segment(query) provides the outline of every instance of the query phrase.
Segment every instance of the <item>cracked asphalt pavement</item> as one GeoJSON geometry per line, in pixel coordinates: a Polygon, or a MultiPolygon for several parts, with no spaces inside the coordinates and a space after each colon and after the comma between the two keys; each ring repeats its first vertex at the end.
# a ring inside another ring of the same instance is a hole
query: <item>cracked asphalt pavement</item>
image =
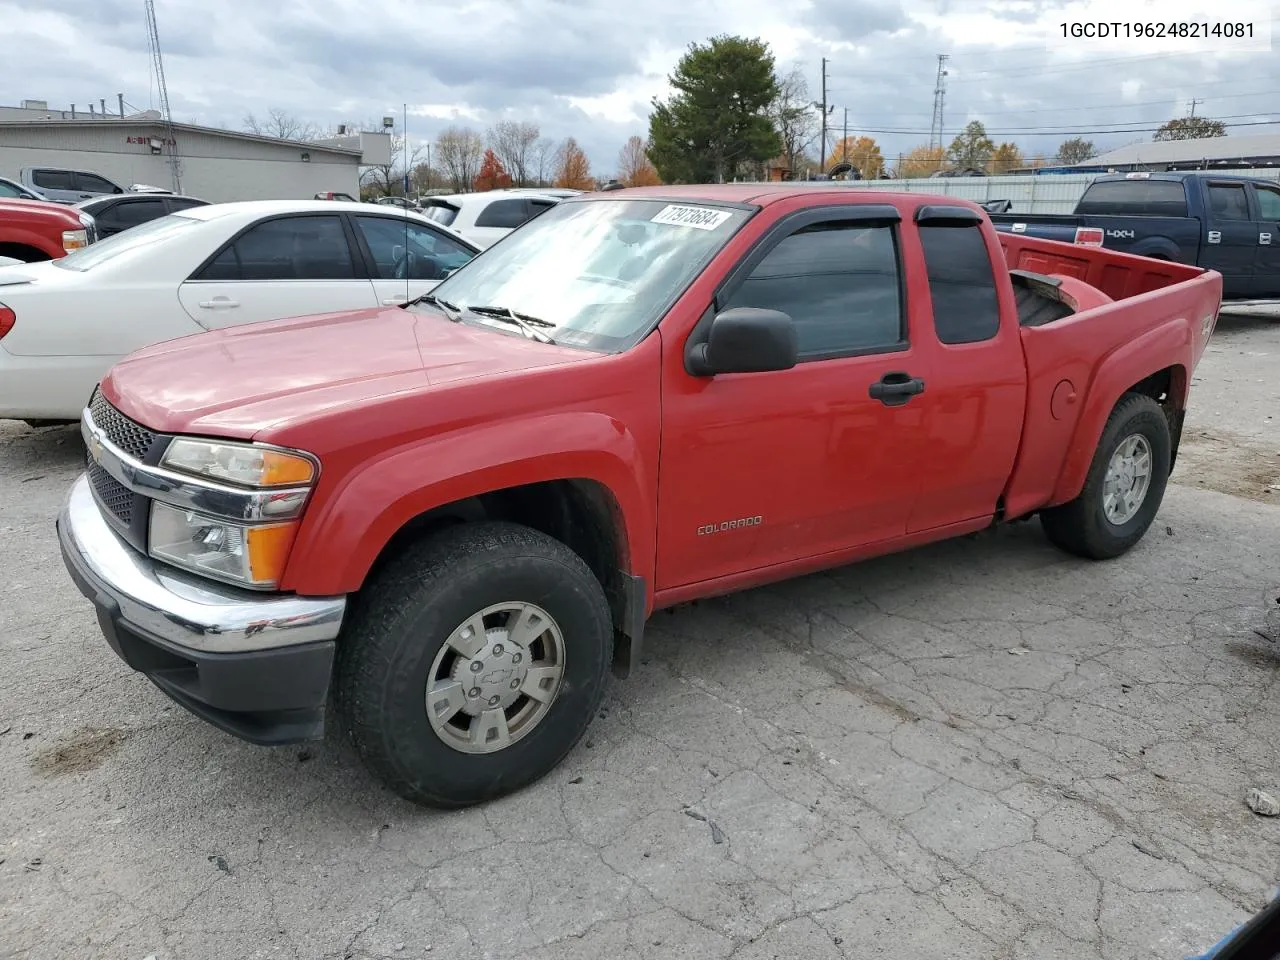
{"type": "Polygon", "coordinates": [[[468,812],[440,813],[413,808],[376,785],[341,741],[271,750],[245,745],[189,716],[112,655],[60,561],[51,522],[84,454],[74,429],[0,424],[0,529],[6,583],[0,617],[0,957],[189,960],[209,958],[522,958],[526,960],[843,958],[1179,958],[1205,948],[1261,907],[1278,883],[1280,820],[1255,816],[1242,800],[1252,786],[1280,794],[1280,635],[1267,639],[1280,585],[1280,441],[1276,381],[1280,316],[1224,316],[1195,382],[1184,450],[1155,527],[1130,555],[1105,565],[1078,561],[1051,549],[1034,522],[656,615],[640,675],[615,687],[585,740],[552,776],[516,796],[468,812]]]}

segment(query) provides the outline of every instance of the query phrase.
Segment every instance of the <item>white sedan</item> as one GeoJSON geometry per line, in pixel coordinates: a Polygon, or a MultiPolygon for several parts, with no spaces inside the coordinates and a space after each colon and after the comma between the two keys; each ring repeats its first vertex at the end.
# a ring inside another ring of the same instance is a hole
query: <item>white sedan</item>
{"type": "Polygon", "coordinates": [[[417,213],[366,204],[311,200],[243,202],[196,207],[145,223],[55,261],[0,267],[0,419],[21,419],[33,422],[75,420],[103,374],[121,357],[154,343],[217,328],[281,318],[403,303],[425,292],[480,251],[477,246],[417,213]]]}

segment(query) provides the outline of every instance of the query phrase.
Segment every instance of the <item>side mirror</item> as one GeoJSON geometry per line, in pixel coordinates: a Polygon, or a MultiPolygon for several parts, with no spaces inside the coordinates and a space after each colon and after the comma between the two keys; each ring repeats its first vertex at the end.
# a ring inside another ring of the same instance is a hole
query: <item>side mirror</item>
{"type": "Polygon", "coordinates": [[[691,345],[686,356],[686,368],[693,376],[713,376],[719,374],[778,371],[793,368],[797,362],[797,343],[794,322],[787,314],[774,310],[742,307],[729,309],[715,316],[705,341],[691,345]]]}

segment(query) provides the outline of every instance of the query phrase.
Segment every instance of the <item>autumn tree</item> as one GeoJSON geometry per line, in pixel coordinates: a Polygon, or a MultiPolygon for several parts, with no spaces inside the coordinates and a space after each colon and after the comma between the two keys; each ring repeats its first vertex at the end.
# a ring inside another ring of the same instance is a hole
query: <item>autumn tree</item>
{"type": "Polygon", "coordinates": [[[675,92],[664,102],[654,99],[649,132],[649,156],[664,182],[722,182],[744,163],[760,163],[781,153],[782,143],[768,112],[778,95],[778,81],[774,74],[774,57],[764,40],[721,35],[704,44],[691,44],[667,80],[675,92]]]}
{"type": "Polygon", "coordinates": [[[484,192],[496,189],[508,188],[512,186],[512,178],[496,155],[493,149],[485,149],[480,169],[472,183],[473,189],[478,192],[484,192]]]}
{"type": "Polygon", "coordinates": [[[531,167],[535,161],[535,147],[540,138],[540,127],[531,121],[501,121],[488,131],[487,142],[489,147],[517,185],[530,186],[531,167]]]}
{"type": "Polygon", "coordinates": [[[946,160],[945,151],[940,147],[933,147],[925,145],[913,149],[901,157],[896,172],[896,177],[903,179],[909,179],[929,177],[943,168],[946,160]]]}
{"type": "Polygon", "coordinates": [[[796,66],[787,74],[776,78],[777,92],[767,111],[769,117],[781,141],[781,156],[787,171],[795,178],[803,168],[804,154],[817,142],[819,135],[819,122],[808,92],[807,82],[801,67],[796,66]]]}
{"type": "Polygon", "coordinates": [[[947,149],[946,156],[957,168],[985,168],[990,160],[995,149],[995,144],[987,135],[983,123],[975,120],[968,123],[947,149]]]}
{"type": "Polygon", "coordinates": [[[828,171],[838,164],[849,161],[863,179],[878,179],[884,171],[885,163],[879,146],[873,138],[866,136],[843,138],[837,143],[826,161],[824,169],[828,171]]]}
{"type": "Polygon", "coordinates": [[[1200,117],[1182,117],[1172,119],[1161,126],[1154,135],[1153,141],[1168,141],[1222,137],[1227,135],[1225,124],[1221,121],[1200,117]]]}
{"type": "Polygon", "coordinates": [[[1015,144],[1008,142],[1002,142],[992,152],[989,164],[989,170],[992,175],[1006,174],[1015,169],[1024,165],[1024,159],[1020,150],[1015,144]]]}
{"type": "Polygon", "coordinates": [[[470,189],[475,178],[479,172],[483,155],[483,140],[477,132],[469,128],[452,126],[441,133],[436,140],[435,157],[446,172],[454,192],[464,192],[470,189]]]}
{"type": "Polygon", "coordinates": [[[556,153],[554,163],[554,186],[560,188],[587,190],[595,190],[596,183],[591,174],[589,162],[585,154],[574,138],[570,137],[562,142],[556,153]]]}
{"type": "Polygon", "coordinates": [[[618,181],[627,187],[634,187],[658,185],[662,183],[656,169],[648,158],[645,144],[641,137],[633,135],[626,142],[620,152],[618,162],[619,168],[618,181]]]}
{"type": "Polygon", "coordinates": [[[1062,142],[1057,151],[1057,158],[1060,163],[1069,165],[1082,163],[1096,154],[1094,142],[1078,137],[1074,137],[1062,142]]]}
{"type": "Polygon", "coordinates": [[[302,120],[279,108],[270,108],[265,118],[257,118],[252,112],[246,115],[243,122],[245,130],[260,136],[297,141],[303,141],[317,139],[325,132],[316,124],[302,120]]]}

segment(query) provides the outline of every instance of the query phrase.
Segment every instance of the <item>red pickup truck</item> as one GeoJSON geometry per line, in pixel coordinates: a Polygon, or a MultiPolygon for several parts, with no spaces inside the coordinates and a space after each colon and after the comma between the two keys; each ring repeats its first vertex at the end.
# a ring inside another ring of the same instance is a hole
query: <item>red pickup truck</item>
{"type": "Polygon", "coordinates": [[[25,262],[33,262],[60,258],[97,240],[96,222],[92,216],[61,204],[44,201],[6,198],[0,200],[0,257],[25,262]]]}
{"type": "Polygon", "coordinates": [[[511,792],[553,769],[583,734],[601,701],[609,675],[636,668],[646,619],[656,610],[1038,515],[1050,540],[1083,558],[1115,558],[1137,543],[1154,520],[1175,458],[1192,374],[1217,320],[1222,277],[1199,268],[996,232],[980,206],[953,199],[793,184],[637,188],[567,199],[487,250],[416,302],[398,307],[278,321],[197,335],[144,349],[111,369],[82,416],[89,461],[57,523],[64,559],[116,652],[178,702],[228,732],[265,745],[322,737],[329,690],[362,758],[394,791],[423,804],[459,807],[511,792]]]}

